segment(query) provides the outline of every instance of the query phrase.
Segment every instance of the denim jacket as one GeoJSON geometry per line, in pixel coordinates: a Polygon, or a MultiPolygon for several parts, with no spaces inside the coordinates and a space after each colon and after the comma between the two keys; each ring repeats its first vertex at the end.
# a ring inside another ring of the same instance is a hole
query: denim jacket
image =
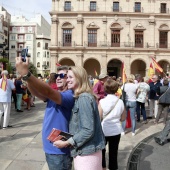
{"type": "Polygon", "coordinates": [[[94,97],[91,94],[87,93],[83,93],[79,95],[79,96],[75,101],[74,108],[73,106],[71,118],[69,126],[69,132],[74,135],[73,137],[68,139],[69,143],[70,143],[74,146],[71,149],[71,156],[74,157],[78,155],[87,155],[92,154],[96,152],[105,148],[105,141],[104,136],[102,130],[99,114],[97,104],[94,97]]]}

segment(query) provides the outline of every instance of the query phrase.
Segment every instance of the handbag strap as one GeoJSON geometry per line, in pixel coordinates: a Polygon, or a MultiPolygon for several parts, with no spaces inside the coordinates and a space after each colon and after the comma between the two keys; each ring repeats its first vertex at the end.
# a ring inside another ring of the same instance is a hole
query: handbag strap
{"type": "Polygon", "coordinates": [[[164,93],[159,97],[158,102],[160,98],[164,96],[170,87],[168,87],[164,93]]]}
{"type": "Polygon", "coordinates": [[[104,114],[102,121],[108,116],[115,107],[119,100],[119,98],[118,98],[115,104],[105,116],[104,114]]]}

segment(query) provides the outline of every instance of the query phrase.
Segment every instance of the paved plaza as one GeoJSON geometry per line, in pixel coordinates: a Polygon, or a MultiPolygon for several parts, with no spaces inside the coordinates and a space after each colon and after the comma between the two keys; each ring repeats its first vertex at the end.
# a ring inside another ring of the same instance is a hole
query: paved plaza
{"type": "MultiPolygon", "coordinates": [[[[12,105],[10,124],[13,125],[13,128],[5,129],[6,130],[0,129],[0,170],[48,170],[47,163],[46,165],[44,153],[42,147],[41,134],[43,117],[46,104],[37,99],[36,99],[35,103],[36,107],[31,108],[30,112],[25,109],[23,113],[19,113],[15,111],[13,104],[12,105]]],[[[141,141],[149,136],[158,132],[162,130],[164,126],[162,122],[157,125],[155,125],[151,119],[148,124],[137,123],[137,130],[136,136],[132,137],[131,133],[129,128],[125,136],[122,137],[120,142],[118,159],[119,161],[119,170],[126,170],[128,162],[129,162],[129,158],[133,150],[141,141]]],[[[168,144],[164,145],[163,147],[158,145],[154,142],[152,137],[147,146],[142,153],[140,158],[140,162],[139,169],[144,166],[146,170],[161,170],[156,168],[156,164],[161,165],[162,163],[163,170],[168,170],[165,164],[169,164],[170,150],[170,145],[168,144]],[[162,154],[159,158],[159,153],[162,154]],[[167,152],[162,152],[165,150],[167,152]]]]}

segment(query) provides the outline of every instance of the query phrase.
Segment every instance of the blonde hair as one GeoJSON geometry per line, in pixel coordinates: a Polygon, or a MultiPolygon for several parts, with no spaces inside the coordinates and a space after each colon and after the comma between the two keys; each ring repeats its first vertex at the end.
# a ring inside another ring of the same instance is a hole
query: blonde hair
{"type": "Polygon", "coordinates": [[[74,92],[75,97],[77,98],[80,94],[85,92],[88,93],[89,93],[95,96],[93,93],[88,77],[86,70],[83,67],[79,66],[71,66],[70,65],[69,70],[71,70],[75,76],[77,87],[75,91],[74,92]]]}
{"type": "Polygon", "coordinates": [[[134,83],[135,77],[133,74],[130,74],[127,78],[127,82],[130,83],[134,83]]]}

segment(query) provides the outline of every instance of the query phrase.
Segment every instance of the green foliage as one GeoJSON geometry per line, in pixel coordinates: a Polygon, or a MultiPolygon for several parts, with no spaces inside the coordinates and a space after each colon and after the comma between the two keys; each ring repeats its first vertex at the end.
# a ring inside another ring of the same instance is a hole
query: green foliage
{"type": "Polygon", "coordinates": [[[29,63],[29,70],[33,75],[37,77],[38,76],[37,73],[37,69],[34,65],[33,63],[29,63]]]}
{"type": "Polygon", "coordinates": [[[0,62],[4,63],[8,63],[9,62],[7,58],[0,58],[0,62]]]}
{"type": "Polygon", "coordinates": [[[2,69],[7,70],[8,70],[9,74],[13,73],[12,72],[12,68],[11,63],[10,64],[7,58],[1,58],[0,61],[0,63],[3,63],[4,68],[2,69]]]}

